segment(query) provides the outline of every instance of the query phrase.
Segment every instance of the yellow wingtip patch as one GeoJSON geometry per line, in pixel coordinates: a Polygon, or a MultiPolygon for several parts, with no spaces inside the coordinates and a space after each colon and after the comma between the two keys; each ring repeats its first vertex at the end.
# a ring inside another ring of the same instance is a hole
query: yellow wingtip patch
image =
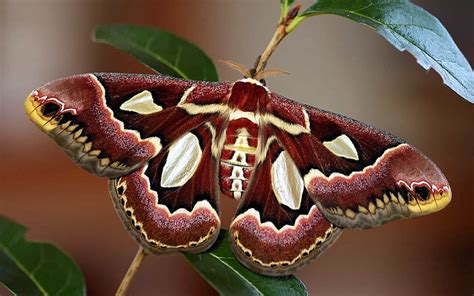
{"type": "Polygon", "coordinates": [[[44,118],[41,114],[39,107],[41,104],[31,95],[30,95],[25,99],[24,106],[25,112],[32,122],[42,130],[46,132],[48,132],[55,128],[58,124],[56,122],[52,122],[49,118],[44,118]]]}
{"type": "Polygon", "coordinates": [[[413,214],[418,215],[425,215],[437,212],[443,209],[451,202],[452,196],[451,191],[449,191],[443,195],[441,194],[434,194],[429,200],[423,201],[417,200],[417,203],[412,205],[408,203],[408,208],[413,214]]]}

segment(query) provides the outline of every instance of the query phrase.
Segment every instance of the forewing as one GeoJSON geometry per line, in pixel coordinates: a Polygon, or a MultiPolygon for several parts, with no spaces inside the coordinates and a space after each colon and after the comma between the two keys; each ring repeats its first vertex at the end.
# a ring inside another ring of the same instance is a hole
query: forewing
{"type": "Polygon", "coordinates": [[[144,164],[180,136],[214,118],[220,109],[198,108],[202,105],[219,107],[229,90],[227,83],[211,83],[181,80],[159,75],[99,73],[73,76],[48,83],[32,92],[25,102],[25,108],[32,121],[58,143],[75,162],[93,174],[111,178],[127,174],[144,164]]]}
{"type": "Polygon", "coordinates": [[[267,132],[261,139],[259,151],[257,155],[257,163],[251,182],[246,190],[230,228],[232,246],[235,254],[244,265],[260,273],[271,275],[285,275],[304,265],[316,257],[327,248],[339,237],[341,229],[334,226],[325,218],[309,196],[303,184],[303,180],[291,158],[275,137],[267,132]]]}
{"type": "Polygon", "coordinates": [[[304,178],[305,186],[312,198],[327,218],[336,225],[347,228],[370,228],[395,219],[424,215],[441,210],[450,202],[451,192],[447,180],[435,164],[412,146],[389,134],[357,121],[332,113],[299,104],[275,94],[271,94],[270,112],[281,119],[283,123],[272,125],[273,131],[293,160],[304,178]]]}
{"type": "Polygon", "coordinates": [[[194,252],[201,252],[210,247],[217,237],[220,227],[218,203],[218,194],[216,168],[217,162],[215,157],[212,153],[212,146],[215,141],[216,128],[209,123],[200,126],[184,134],[164,149],[146,165],[127,175],[110,180],[109,187],[115,206],[126,228],[135,236],[142,246],[155,253],[179,251],[194,252]]]}

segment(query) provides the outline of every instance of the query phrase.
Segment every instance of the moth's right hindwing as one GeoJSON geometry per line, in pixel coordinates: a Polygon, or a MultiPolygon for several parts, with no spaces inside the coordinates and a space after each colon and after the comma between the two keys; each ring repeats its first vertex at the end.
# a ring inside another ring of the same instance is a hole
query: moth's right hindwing
{"type": "Polygon", "coordinates": [[[246,190],[230,228],[231,244],[236,255],[243,264],[257,272],[269,275],[285,275],[308,263],[335,242],[342,230],[329,222],[311,199],[303,183],[303,179],[288,153],[284,149],[275,137],[267,133],[262,138],[262,143],[257,154],[257,163],[252,180],[246,190]]]}

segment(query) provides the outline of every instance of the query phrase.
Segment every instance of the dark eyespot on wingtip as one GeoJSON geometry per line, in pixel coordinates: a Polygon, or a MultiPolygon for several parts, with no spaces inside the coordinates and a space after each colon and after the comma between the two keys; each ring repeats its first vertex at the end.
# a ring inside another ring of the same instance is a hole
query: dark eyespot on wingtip
{"type": "Polygon", "coordinates": [[[418,198],[419,199],[424,201],[428,199],[429,199],[430,195],[430,190],[425,186],[417,186],[416,188],[415,186],[414,192],[418,198]]]}
{"type": "Polygon", "coordinates": [[[51,102],[47,102],[41,106],[41,112],[44,116],[51,117],[55,115],[60,109],[60,108],[61,107],[56,104],[51,102]]]}

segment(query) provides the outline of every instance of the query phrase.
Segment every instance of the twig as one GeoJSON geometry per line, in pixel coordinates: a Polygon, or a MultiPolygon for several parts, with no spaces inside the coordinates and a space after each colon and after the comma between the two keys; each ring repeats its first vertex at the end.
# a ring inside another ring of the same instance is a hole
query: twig
{"type": "Polygon", "coordinates": [[[120,285],[115,294],[117,296],[125,296],[128,288],[134,276],[146,255],[147,255],[147,253],[140,245],[139,248],[123,279],[120,285]]]}
{"type": "Polygon", "coordinates": [[[300,9],[302,5],[297,5],[290,10],[285,18],[281,20],[281,21],[278,25],[276,30],[273,36],[262,53],[257,59],[255,63],[254,68],[250,70],[253,78],[257,77],[258,73],[262,72],[265,68],[268,60],[275,50],[281,41],[288,35],[287,28],[293,19],[297,16],[300,9]]]}

